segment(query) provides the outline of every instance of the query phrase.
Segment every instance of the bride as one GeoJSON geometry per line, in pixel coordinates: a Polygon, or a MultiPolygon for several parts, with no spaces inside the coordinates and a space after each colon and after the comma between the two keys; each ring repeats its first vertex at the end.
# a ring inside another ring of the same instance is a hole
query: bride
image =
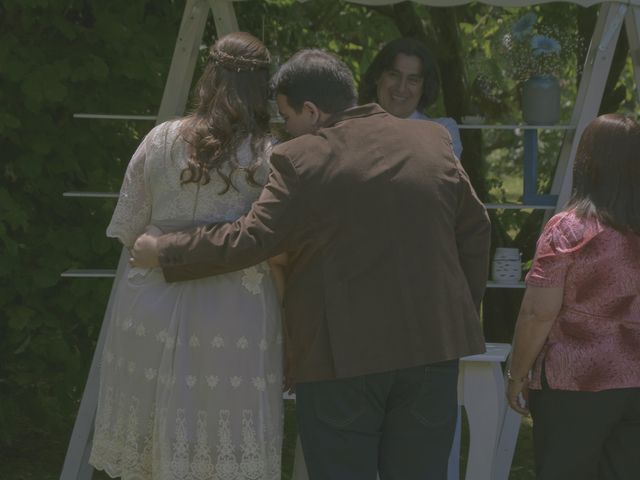
{"type": "MultiPolygon", "coordinates": [[[[147,270],[125,267],[119,270],[101,367],[100,391],[90,463],[111,476],[134,480],[221,479],[279,480],[282,431],[282,342],[279,307],[273,278],[266,263],[236,272],[192,281],[166,284],[160,269],[147,270]]],[[[187,117],[157,125],[140,144],[128,165],[118,202],[106,234],[129,247],[149,223],[166,232],[205,223],[228,222],[241,216],[258,196],[269,172],[268,159],[270,153],[268,105],[269,53],[265,46],[251,35],[239,31],[219,39],[211,49],[208,64],[195,89],[196,106],[187,117]]]]}

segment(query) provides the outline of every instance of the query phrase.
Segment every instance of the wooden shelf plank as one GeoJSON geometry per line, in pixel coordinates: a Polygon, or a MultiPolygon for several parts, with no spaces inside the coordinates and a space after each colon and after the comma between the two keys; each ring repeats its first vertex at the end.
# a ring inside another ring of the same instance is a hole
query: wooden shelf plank
{"type": "Polygon", "coordinates": [[[486,286],[488,287],[486,288],[518,288],[522,289],[527,287],[526,286],[524,282],[510,283],[504,283],[492,281],[488,281],[486,286]]]}
{"type": "Polygon", "coordinates": [[[493,209],[497,210],[504,209],[518,209],[523,210],[530,209],[537,210],[535,209],[551,210],[556,208],[556,205],[525,204],[513,204],[509,203],[505,204],[490,203],[486,203],[485,206],[488,209],[493,209]]]}
{"type": "MultiPolygon", "coordinates": [[[[113,278],[116,271],[111,269],[69,269],[61,274],[61,277],[72,278],[113,278]]],[[[524,282],[512,283],[500,283],[492,281],[487,281],[487,288],[525,288],[524,282]]]]}
{"type": "Polygon", "coordinates": [[[154,115],[137,115],[115,114],[103,114],[81,113],[73,114],[73,118],[86,119],[116,120],[131,120],[154,121],[158,118],[154,115]]]}
{"type": "Polygon", "coordinates": [[[491,124],[493,125],[485,124],[458,124],[458,129],[481,130],[553,130],[575,130],[577,126],[568,124],[560,125],[538,125],[516,124],[491,124]]]}
{"type": "Polygon", "coordinates": [[[111,278],[115,277],[116,271],[111,269],[70,269],[61,273],[61,277],[68,278],[111,278]]]}
{"type": "MultiPolygon", "coordinates": [[[[485,206],[488,209],[547,209],[551,210],[557,208],[553,205],[524,204],[510,203],[502,204],[492,203],[486,203],[485,206]]],[[[114,192],[95,192],[75,191],[63,192],[63,197],[74,198],[118,198],[120,193],[114,192]]]]}
{"type": "Polygon", "coordinates": [[[464,362],[504,362],[509,354],[511,349],[511,345],[503,343],[486,343],[486,353],[462,357],[460,360],[464,362]]]}
{"type": "MultiPolygon", "coordinates": [[[[158,117],[154,115],[138,115],[116,114],[104,114],[82,113],[75,113],[72,118],[96,120],[121,120],[144,121],[156,121],[158,117]]],[[[270,122],[272,124],[284,124],[284,120],[278,115],[272,115],[270,122]]]]}
{"type": "Polygon", "coordinates": [[[64,197],[97,198],[118,198],[120,193],[114,192],[90,192],[72,191],[69,192],[65,192],[61,195],[64,197]]]}

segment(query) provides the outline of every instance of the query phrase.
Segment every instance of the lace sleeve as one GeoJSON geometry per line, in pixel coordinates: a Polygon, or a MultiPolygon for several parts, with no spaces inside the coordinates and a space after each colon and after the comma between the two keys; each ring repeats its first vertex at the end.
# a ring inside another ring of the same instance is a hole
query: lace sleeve
{"type": "Polygon", "coordinates": [[[147,183],[145,173],[145,164],[150,142],[149,137],[152,135],[147,135],[135,152],[128,165],[121,188],[119,198],[111,220],[106,232],[108,237],[118,238],[127,248],[132,246],[136,238],[141,234],[151,218],[151,195],[147,183]]]}

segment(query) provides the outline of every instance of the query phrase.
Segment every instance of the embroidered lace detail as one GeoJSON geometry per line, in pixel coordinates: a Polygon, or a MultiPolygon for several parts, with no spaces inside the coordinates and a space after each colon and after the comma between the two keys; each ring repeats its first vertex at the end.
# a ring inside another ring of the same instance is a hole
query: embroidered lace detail
{"type": "Polygon", "coordinates": [[[172,460],[170,464],[170,469],[171,473],[174,478],[184,478],[187,476],[189,469],[189,465],[188,446],[185,413],[185,409],[178,409],[176,419],[176,439],[174,443],[174,451],[172,460]]]}
{"type": "Polygon", "coordinates": [[[211,375],[205,376],[207,384],[212,390],[219,382],[219,378],[217,376],[211,375]]]}
{"type": "Polygon", "coordinates": [[[247,290],[255,295],[261,293],[262,289],[262,281],[264,274],[259,272],[256,267],[251,267],[243,270],[244,274],[242,278],[242,284],[247,290]]]}
{"type": "Polygon", "coordinates": [[[264,378],[256,377],[252,379],[252,383],[255,388],[259,391],[265,391],[266,387],[266,382],[264,378]]]}
{"type": "Polygon", "coordinates": [[[213,477],[214,473],[214,466],[212,462],[210,448],[208,443],[207,424],[207,416],[206,412],[199,412],[197,416],[197,427],[195,451],[192,466],[193,477],[198,480],[205,480],[213,477]]]}
{"type": "Polygon", "coordinates": [[[229,410],[224,410],[219,413],[219,440],[216,472],[221,480],[232,480],[238,478],[239,466],[234,454],[234,450],[231,438],[230,424],[229,420],[230,414],[229,410]]]}
{"type": "Polygon", "coordinates": [[[133,396],[127,401],[122,395],[114,412],[112,389],[104,397],[104,404],[96,423],[97,429],[90,461],[96,468],[104,470],[111,476],[126,480],[280,480],[281,436],[277,427],[268,439],[266,430],[257,428],[254,420],[255,412],[248,409],[242,410],[241,415],[234,415],[228,410],[219,410],[217,425],[210,425],[207,411],[194,412],[195,426],[188,423],[191,416],[185,408],[176,409],[173,432],[166,429],[171,423],[165,408],[157,412],[153,407],[142,429],[139,417],[139,400],[133,396]],[[153,469],[154,455],[158,455],[162,458],[153,469]],[[111,430],[110,424],[115,415],[117,419],[111,430]],[[156,441],[156,453],[152,450],[156,441]],[[211,435],[212,429],[218,435],[211,435]]]}
{"type": "Polygon", "coordinates": [[[245,477],[249,479],[257,479],[265,469],[265,463],[264,452],[260,452],[256,440],[256,434],[253,422],[253,413],[249,410],[244,410],[243,413],[242,427],[243,445],[241,446],[242,456],[240,467],[245,477]]]}

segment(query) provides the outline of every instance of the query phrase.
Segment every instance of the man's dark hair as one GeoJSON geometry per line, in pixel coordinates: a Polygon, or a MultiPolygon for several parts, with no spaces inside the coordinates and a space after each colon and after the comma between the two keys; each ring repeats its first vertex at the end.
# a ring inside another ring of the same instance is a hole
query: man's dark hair
{"type": "Polygon", "coordinates": [[[301,112],[304,102],[308,101],[313,103],[322,111],[329,114],[336,113],[351,107],[355,106],[357,97],[352,74],[348,68],[343,62],[333,55],[317,49],[304,49],[295,54],[277,71],[272,80],[272,86],[274,93],[286,96],[289,106],[297,112],[301,112]]]}
{"type": "Polygon", "coordinates": [[[585,129],[578,145],[573,172],[574,191],[568,208],[574,208],[579,217],[595,217],[601,222],[619,231],[640,234],[640,160],[638,156],[640,151],[640,125],[634,120],[619,114],[605,114],[594,119],[585,129]]]}
{"type": "Polygon", "coordinates": [[[423,78],[423,92],[418,105],[418,110],[423,111],[435,102],[439,94],[440,80],[436,62],[427,48],[420,42],[411,38],[398,38],[385,45],[376,56],[365,73],[360,84],[359,99],[360,104],[378,102],[377,93],[377,83],[384,72],[392,69],[398,54],[418,57],[421,62],[421,74],[423,78]]]}

